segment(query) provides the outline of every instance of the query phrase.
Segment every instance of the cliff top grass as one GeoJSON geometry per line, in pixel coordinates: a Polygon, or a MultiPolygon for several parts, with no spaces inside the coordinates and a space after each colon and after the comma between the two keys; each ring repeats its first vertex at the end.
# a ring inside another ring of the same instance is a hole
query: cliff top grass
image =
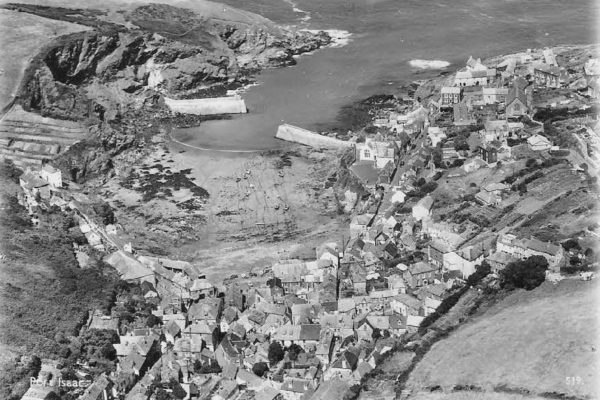
{"type": "Polygon", "coordinates": [[[437,387],[446,389],[470,385],[490,391],[509,388],[517,392],[539,395],[550,393],[581,397],[598,395],[595,379],[600,371],[598,363],[598,336],[596,301],[595,295],[598,289],[598,282],[584,282],[576,280],[565,280],[556,285],[546,282],[532,291],[518,290],[462,326],[446,339],[437,342],[412,371],[406,386],[416,392],[424,391],[437,387]],[[566,376],[581,377],[580,383],[571,385],[566,376]]]}
{"type": "Polygon", "coordinates": [[[40,51],[42,47],[53,39],[62,35],[90,29],[84,26],[62,21],[54,20],[26,13],[5,9],[0,9],[0,67],[1,71],[0,76],[0,108],[4,108],[14,97],[25,70],[32,56],[40,51]]]}

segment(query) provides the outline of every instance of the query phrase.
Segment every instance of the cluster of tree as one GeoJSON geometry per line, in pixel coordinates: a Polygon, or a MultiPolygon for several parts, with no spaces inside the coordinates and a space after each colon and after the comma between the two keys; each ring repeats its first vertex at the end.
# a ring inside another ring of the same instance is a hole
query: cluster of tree
{"type": "Polygon", "coordinates": [[[107,202],[101,202],[103,203],[94,204],[93,207],[94,212],[101,218],[104,225],[114,224],[116,220],[113,210],[107,202]]]}
{"type": "MultiPolygon", "coordinates": [[[[553,158],[549,158],[540,163],[530,164],[531,165],[522,169],[506,177],[502,182],[508,184],[512,184],[518,179],[528,174],[540,169],[551,167],[551,166],[560,164],[566,161],[563,159],[553,158]]],[[[540,177],[539,175],[531,180],[536,179],[540,177]]]]}
{"type": "Polygon", "coordinates": [[[7,360],[0,368],[0,398],[11,400],[19,400],[30,386],[30,378],[37,378],[41,368],[41,361],[39,357],[35,356],[23,356],[7,360]]]}
{"type": "Polygon", "coordinates": [[[195,372],[201,374],[212,374],[221,373],[222,369],[217,362],[207,362],[203,363],[199,360],[195,360],[193,365],[194,369],[195,372]]]}
{"type": "Polygon", "coordinates": [[[499,274],[502,281],[502,286],[507,289],[523,288],[527,290],[531,290],[543,283],[545,279],[545,274],[548,267],[548,262],[545,257],[536,255],[523,260],[521,260],[509,263],[499,274]]]}
{"type": "Polygon", "coordinates": [[[416,189],[408,193],[407,194],[408,197],[412,197],[421,198],[434,191],[438,186],[437,182],[433,181],[429,181],[416,188],[416,189]]]}
{"type": "Polygon", "coordinates": [[[464,293],[468,291],[470,287],[476,286],[478,284],[491,272],[491,268],[487,262],[483,261],[480,265],[476,266],[475,272],[468,277],[467,280],[466,285],[461,288],[443,300],[436,310],[431,314],[424,318],[419,328],[419,333],[425,332],[429,326],[456,305],[464,293]]]}
{"type": "Polygon", "coordinates": [[[468,142],[468,136],[460,135],[459,135],[454,138],[454,147],[456,151],[469,150],[470,148],[468,142]]]}
{"type": "Polygon", "coordinates": [[[179,382],[178,383],[173,377],[169,382],[160,384],[156,387],[155,392],[155,400],[178,400],[183,399],[187,396],[187,392],[182,388],[179,382]]]}
{"type": "Polygon", "coordinates": [[[283,360],[285,353],[283,348],[279,343],[274,341],[270,345],[268,351],[268,359],[271,366],[275,366],[279,361],[283,360]]]}
{"type": "Polygon", "coordinates": [[[269,366],[264,362],[258,362],[254,364],[252,368],[252,372],[256,375],[260,377],[264,377],[265,373],[269,371],[269,366]]]}
{"type": "Polygon", "coordinates": [[[116,351],[112,344],[119,342],[119,336],[115,331],[109,330],[89,329],[91,330],[85,330],[78,338],[79,346],[80,344],[79,350],[82,355],[87,355],[88,358],[97,358],[112,361],[116,359],[116,351]]]}
{"type": "Polygon", "coordinates": [[[152,313],[152,311],[156,306],[141,295],[141,289],[139,285],[129,285],[127,289],[121,292],[118,296],[121,302],[113,308],[113,314],[117,316],[124,326],[138,320],[144,323],[149,327],[153,327],[160,323],[160,320],[156,318],[152,313]]]}
{"type": "Polygon", "coordinates": [[[13,161],[9,159],[5,159],[4,162],[0,163],[0,175],[6,178],[12,182],[18,184],[20,176],[23,174],[23,171],[16,166],[13,161]]]}

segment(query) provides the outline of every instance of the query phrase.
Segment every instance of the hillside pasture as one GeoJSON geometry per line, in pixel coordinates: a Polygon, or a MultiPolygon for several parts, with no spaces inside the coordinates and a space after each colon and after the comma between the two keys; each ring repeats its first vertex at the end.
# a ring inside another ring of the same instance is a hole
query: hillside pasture
{"type": "MultiPolygon", "coordinates": [[[[437,388],[450,391],[457,387],[475,387],[488,392],[501,391],[503,400],[508,389],[514,393],[524,393],[530,395],[549,395],[588,397],[595,397],[599,395],[596,379],[600,371],[598,363],[599,335],[597,323],[598,313],[596,306],[597,281],[587,282],[568,280],[555,285],[548,282],[531,291],[518,290],[499,302],[445,339],[437,342],[417,365],[409,377],[406,387],[416,393],[437,388]],[[575,383],[567,377],[579,378],[575,383]]],[[[482,398],[479,393],[472,397],[413,397],[417,399],[459,399],[482,398]]]]}

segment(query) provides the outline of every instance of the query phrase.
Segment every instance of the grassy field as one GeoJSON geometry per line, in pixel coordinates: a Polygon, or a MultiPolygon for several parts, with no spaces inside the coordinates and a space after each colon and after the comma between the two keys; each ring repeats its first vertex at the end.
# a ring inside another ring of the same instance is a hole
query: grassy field
{"type": "Polygon", "coordinates": [[[83,26],[61,21],[53,20],[15,11],[0,9],[0,108],[5,107],[12,99],[21,80],[23,72],[30,59],[34,55],[47,43],[54,38],[66,34],[89,29],[83,26]]]}
{"type": "MultiPolygon", "coordinates": [[[[412,371],[406,387],[417,393],[436,387],[450,390],[456,386],[472,386],[489,391],[509,392],[513,390],[534,395],[561,394],[580,397],[586,396],[595,397],[599,394],[596,379],[600,371],[598,363],[599,335],[597,324],[598,312],[596,306],[598,282],[584,282],[576,280],[567,280],[556,285],[546,283],[532,291],[516,291],[459,329],[448,338],[437,342],[412,371]],[[567,378],[575,376],[575,384],[567,378]]],[[[482,398],[478,394],[473,397],[413,397],[417,399],[455,398],[459,399],[482,398]]]]}

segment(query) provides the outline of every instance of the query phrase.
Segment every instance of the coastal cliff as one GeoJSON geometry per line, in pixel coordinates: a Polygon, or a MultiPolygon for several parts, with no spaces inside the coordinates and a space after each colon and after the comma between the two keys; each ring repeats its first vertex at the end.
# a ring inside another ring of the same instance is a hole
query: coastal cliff
{"type": "Polygon", "coordinates": [[[91,30],[64,35],[50,42],[34,57],[26,70],[15,101],[27,111],[61,120],[77,121],[88,127],[90,134],[62,154],[55,162],[61,166],[72,165],[67,171],[76,181],[104,174],[110,167],[109,158],[129,148],[142,144],[154,134],[160,133],[159,125],[169,114],[163,99],[196,99],[224,95],[227,90],[239,87],[251,81],[253,74],[265,68],[281,67],[295,63],[294,56],[317,49],[330,43],[331,39],[326,33],[297,32],[284,29],[258,15],[229,8],[225,17],[215,11],[216,3],[206,2],[203,14],[193,10],[162,4],[143,5],[129,10],[118,10],[121,16],[117,19],[100,10],[48,7],[25,4],[7,4],[4,8],[91,27],[91,30]],[[147,121],[142,125],[131,121],[147,121]]]}

